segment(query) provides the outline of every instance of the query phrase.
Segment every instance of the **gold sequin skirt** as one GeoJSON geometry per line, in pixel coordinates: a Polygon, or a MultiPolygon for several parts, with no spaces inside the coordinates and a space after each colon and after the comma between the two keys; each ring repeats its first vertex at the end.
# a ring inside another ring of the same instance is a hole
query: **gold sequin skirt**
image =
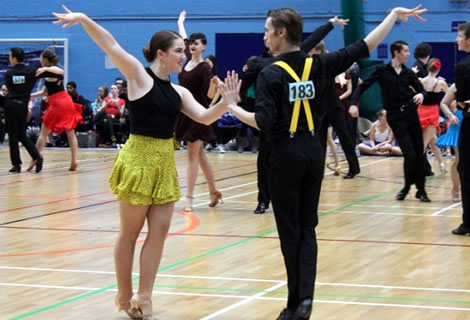
{"type": "Polygon", "coordinates": [[[175,202],[179,200],[181,196],[174,157],[174,148],[172,139],[161,139],[138,135],[131,134],[126,143],[115,158],[109,182],[112,193],[117,195],[117,199],[128,202],[135,205],[141,205],[164,204],[170,202],[175,202]]]}

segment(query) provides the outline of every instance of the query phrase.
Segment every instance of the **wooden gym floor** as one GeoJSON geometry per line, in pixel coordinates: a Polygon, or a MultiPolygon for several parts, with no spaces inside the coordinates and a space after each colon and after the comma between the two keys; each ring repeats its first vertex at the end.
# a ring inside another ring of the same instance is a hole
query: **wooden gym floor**
{"type": "MultiPolygon", "coordinates": [[[[402,158],[361,157],[361,175],[354,180],[344,180],[326,169],[319,210],[320,222],[317,231],[319,246],[319,260],[313,319],[456,319],[470,319],[470,237],[453,236],[450,231],[460,223],[461,204],[450,202],[450,174],[441,175],[435,165],[436,176],[427,181],[427,190],[432,202],[428,204],[417,202],[413,189],[405,201],[399,203],[393,199],[403,182],[402,158]]],[[[45,149],[45,168],[40,174],[30,173],[11,174],[8,150],[4,144],[0,150],[0,319],[126,319],[126,315],[117,312],[113,302],[116,291],[113,257],[113,248],[119,227],[118,204],[108,188],[107,180],[116,150],[80,149],[78,172],[68,172],[69,149],[45,149]]],[[[242,320],[275,319],[286,303],[286,278],[272,210],[262,215],[252,214],[257,202],[256,155],[249,153],[209,153],[219,189],[223,193],[225,204],[208,209],[208,190],[203,177],[199,177],[195,195],[195,209],[192,215],[182,212],[182,200],[177,204],[153,296],[155,314],[160,320],[219,319],[242,320]]],[[[175,155],[183,195],[186,187],[186,152],[178,151],[175,155]]],[[[22,150],[23,162],[29,163],[29,156],[22,150]]],[[[137,259],[134,264],[135,279],[138,279],[137,259]]],[[[450,167],[452,159],[446,159],[446,165],[450,167]]],[[[348,171],[343,161],[343,171],[348,171]]]]}

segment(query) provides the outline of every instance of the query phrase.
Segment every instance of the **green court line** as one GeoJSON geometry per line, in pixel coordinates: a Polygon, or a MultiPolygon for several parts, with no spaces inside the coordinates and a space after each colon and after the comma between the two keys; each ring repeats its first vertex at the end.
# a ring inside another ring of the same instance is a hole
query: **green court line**
{"type": "MultiPolygon", "coordinates": [[[[225,246],[208,251],[204,253],[175,263],[158,269],[158,272],[166,271],[191,262],[223,251],[243,244],[259,238],[268,235],[277,231],[277,229],[272,229],[254,236],[233,243],[225,246]]],[[[8,320],[20,320],[64,305],[93,296],[111,289],[117,288],[117,284],[112,284],[112,285],[81,295],[53,304],[7,319],[8,320]]],[[[319,215],[320,218],[333,212],[348,208],[352,206],[377,199],[397,191],[393,190],[377,195],[372,196],[329,210],[319,215]]],[[[440,177],[441,175],[433,176],[432,179],[440,177]]],[[[132,279],[134,281],[140,278],[137,276],[132,279]]]]}
{"type": "MultiPolygon", "coordinates": [[[[169,270],[188,263],[205,257],[214,254],[218,253],[231,248],[251,241],[270,234],[276,231],[276,229],[272,229],[265,232],[259,234],[255,236],[238,241],[231,244],[214,249],[204,253],[169,265],[161,268],[157,271],[161,272],[169,270]]],[[[8,319],[9,320],[17,320],[22,319],[47,311],[70,303],[87,298],[106,291],[117,287],[117,283],[109,286],[96,290],[71,298],[62,301],[45,307],[39,308],[30,312],[25,313],[8,319]]],[[[137,276],[132,279],[134,281],[140,278],[137,276]]]]}

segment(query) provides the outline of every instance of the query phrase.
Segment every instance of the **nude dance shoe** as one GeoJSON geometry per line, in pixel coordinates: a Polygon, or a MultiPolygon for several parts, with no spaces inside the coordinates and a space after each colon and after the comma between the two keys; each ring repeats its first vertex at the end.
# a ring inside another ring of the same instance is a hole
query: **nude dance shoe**
{"type": "Polygon", "coordinates": [[[141,315],[141,318],[138,319],[147,320],[158,320],[157,318],[153,317],[153,315],[152,313],[148,314],[143,314],[142,310],[142,306],[146,304],[150,304],[151,307],[151,303],[150,299],[149,301],[142,302],[144,301],[139,301],[138,295],[136,293],[131,299],[130,301],[131,307],[133,309],[138,310],[141,315]]]}
{"type": "Polygon", "coordinates": [[[209,207],[214,207],[218,204],[220,203],[223,204],[223,201],[221,192],[217,191],[210,193],[211,198],[211,202],[209,203],[209,207]]]}
{"type": "Polygon", "coordinates": [[[132,306],[131,302],[120,302],[117,296],[115,298],[115,303],[118,309],[118,311],[123,311],[128,315],[130,319],[143,319],[143,317],[139,309],[137,308],[132,307],[132,306]]]}
{"type": "Polygon", "coordinates": [[[192,196],[187,195],[185,201],[185,205],[183,207],[183,211],[186,212],[191,212],[193,211],[193,207],[192,205],[194,197],[192,196]]]}
{"type": "Polygon", "coordinates": [[[76,171],[77,167],[78,167],[78,163],[75,162],[71,163],[71,164],[68,170],[69,171],[76,171]]]}

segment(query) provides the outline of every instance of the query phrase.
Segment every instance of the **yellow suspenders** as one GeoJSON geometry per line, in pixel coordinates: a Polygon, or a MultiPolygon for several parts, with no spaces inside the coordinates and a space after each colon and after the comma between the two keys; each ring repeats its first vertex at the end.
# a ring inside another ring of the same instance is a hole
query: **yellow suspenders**
{"type": "MultiPolygon", "coordinates": [[[[300,110],[300,105],[302,101],[307,119],[308,127],[309,131],[314,135],[314,124],[310,106],[308,98],[303,100],[296,100],[294,103],[294,108],[289,131],[291,139],[293,137],[297,129],[300,110]]],[[[278,61],[274,63],[282,68],[297,82],[307,81],[309,77],[313,61],[313,58],[306,58],[304,68],[301,79],[290,66],[286,63],[282,61],[278,61]]]]}

